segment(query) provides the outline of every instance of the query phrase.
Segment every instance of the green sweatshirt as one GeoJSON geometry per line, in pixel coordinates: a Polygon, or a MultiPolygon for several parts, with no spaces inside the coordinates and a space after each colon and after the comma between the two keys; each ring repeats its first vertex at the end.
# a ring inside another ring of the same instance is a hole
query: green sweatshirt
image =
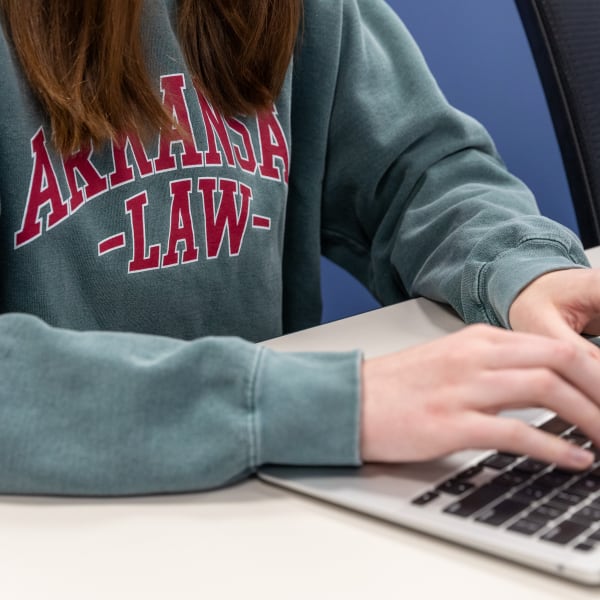
{"type": "Polygon", "coordinates": [[[254,344],[258,341],[319,323],[321,308],[319,284],[320,254],[325,254],[360,278],[384,304],[422,295],[451,304],[466,320],[506,325],[507,310],[518,290],[543,272],[586,264],[576,236],[538,215],[534,199],[525,186],[506,171],[483,127],[447,105],[407,31],[382,0],[305,0],[304,32],[275,110],[257,117],[223,119],[192,85],[175,33],[175,0],[146,0],[142,25],[148,63],[160,97],[190,138],[158,138],[144,145],[134,136],[63,158],[53,149],[49,124],[31,92],[5,34],[0,33],[1,104],[0,125],[0,303],[0,492],[105,495],[189,491],[221,486],[248,476],[262,464],[359,465],[360,354],[280,354],[254,344]]]}

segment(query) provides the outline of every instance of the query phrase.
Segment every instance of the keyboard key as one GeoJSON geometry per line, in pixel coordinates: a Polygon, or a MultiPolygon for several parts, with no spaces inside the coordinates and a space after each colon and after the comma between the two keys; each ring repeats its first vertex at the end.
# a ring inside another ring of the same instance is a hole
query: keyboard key
{"type": "Polygon", "coordinates": [[[541,539],[563,545],[567,544],[574,539],[583,533],[588,527],[588,525],[569,520],[565,520],[559,524],[550,531],[544,535],[543,535],[541,539]]]}
{"type": "Polygon", "coordinates": [[[576,427],[569,432],[569,433],[573,435],[577,435],[578,436],[587,438],[588,437],[586,433],[580,428],[578,427],[576,427]]]}
{"type": "Polygon", "coordinates": [[[559,417],[555,416],[544,423],[537,428],[552,434],[559,435],[573,426],[559,417]]]}
{"type": "Polygon", "coordinates": [[[512,499],[506,499],[486,510],[476,519],[477,521],[496,526],[500,525],[509,519],[515,516],[528,507],[528,503],[519,501],[512,499]]]}
{"type": "Polygon", "coordinates": [[[581,493],[587,496],[589,494],[600,490],[600,479],[592,476],[585,476],[580,479],[576,481],[569,486],[568,491],[572,491],[577,493],[581,493]]]}
{"type": "Polygon", "coordinates": [[[600,521],[600,509],[590,505],[582,508],[571,516],[571,519],[584,523],[591,524],[595,523],[600,521]]]}
{"type": "Polygon", "coordinates": [[[555,488],[560,487],[566,483],[573,478],[573,474],[563,471],[555,469],[551,471],[542,475],[535,480],[536,485],[546,486],[551,488],[555,488]]]}
{"type": "Polygon", "coordinates": [[[498,470],[502,470],[514,462],[518,457],[517,455],[506,453],[497,453],[490,456],[485,459],[479,464],[486,467],[498,470]]]}
{"type": "Polygon", "coordinates": [[[585,436],[578,435],[574,433],[569,433],[563,436],[562,436],[564,440],[578,446],[582,446],[590,440],[585,436]]]}
{"type": "Polygon", "coordinates": [[[595,542],[600,542],[600,529],[598,529],[592,533],[588,538],[588,541],[595,542]]]}
{"type": "Polygon", "coordinates": [[[492,480],[492,483],[505,486],[509,488],[517,486],[529,480],[531,476],[524,473],[512,470],[503,473],[499,475],[492,480]]]}
{"type": "Polygon", "coordinates": [[[587,541],[577,544],[575,547],[576,550],[585,551],[590,551],[594,549],[596,545],[592,544],[591,544],[587,541]]]}
{"type": "Polygon", "coordinates": [[[514,470],[530,474],[535,474],[540,472],[547,468],[550,464],[543,462],[539,461],[529,458],[517,464],[513,469],[514,470]]]}
{"type": "Polygon", "coordinates": [[[527,515],[527,519],[543,523],[547,523],[548,521],[556,519],[566,512],[567,508],[559,506],[555,506],[549,503],[537,507],[534,511],[533,511],[527,515]]]}
{"type": "Polygon", "coordinates": [[[580,503],[585,497],[585,495],[580,493],[575,493],[571,491],[562,491],[552,497],[550,501],[554,504],[562,505],[568,508],[575,505],[580,503]]]}
{"type": "Polygon", "coordinates": [[[471,483],[467,481],[459,479],[450,479],[437,487],[436,490],[442,492],[447,493],[453,495],[461,495],[466,492],[476,487],[471,483]]]}
{"type": "Polygon", "coordinates": [[[566,475],[570,477],[579,476],[581,475],[581,471],[579,470],[564,469],[564,468],[555,467],[555,468],[548,472],[553,473],[558,473],[566,475]]]}
{"type": "Polygon", "coordinates": [[[550,494],[552,490],[549,487],[539,486],[535,484],[531,484],[526,486],[518,491],[514,494],[514,498],[518,499],[518,500],[527,502],[529,503],[533,501],[539,500],[550,494]]]}
{"type": "Polygon", "coordinates": [[[457,501],[444,508],[444,512],[459,516],[465,517],[470,516],[502,496],[506,493],[506,487],[489,483],[479,488],[457,501]]]}
{"type": "Polygon", "coordinates": [[[428,491],[417,498],[413,499],[411,503],[420,506],[425,505],[437,498],[438,498],[440,494],[434,491],[428,491]]]}
{"type": "Polygon", "coordinates": [[[456,476],[457,479],[469,479],[477,475],[483,471],[483,467],[480,465],[475,465],[475,466],[468,468],[457,475],[456,476]]]}
{"type": "Polygon", "coordinates": [[[517,521],[508,528],[508,530],[513,531],[527,535],[532,535],[536,533],[543,527],[544,527],[544,523],[537,521],[532,521],[527,518],[525,518],[517,521]]]}

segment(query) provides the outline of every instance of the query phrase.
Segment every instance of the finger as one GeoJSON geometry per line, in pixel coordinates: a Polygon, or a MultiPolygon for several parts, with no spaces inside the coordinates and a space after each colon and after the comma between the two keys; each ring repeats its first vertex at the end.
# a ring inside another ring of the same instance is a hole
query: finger
{"type": "Polygon", "coordinates": [[[556,413],[569,422],[579,426],[585,431],[595,444],[600,445],[600,409],[577,389],[548,369],[520,369],[496,371],[489,371],[480,376],[481,387],[486,390],[485,394],[479,394],[466,402],[466,406],[474,410],[484,411],[489,413],[503,410],[536,407],[546,408],[556,413]]]}
{"type": "Polygon", "coordinates": [[[542,407],[557,412],[562,412],[565,419],[571,420],[600,422],[600,408],[578,389],[550,369],[541,367],[519,368],[486,371],[477,376],[477,391],[469,398],[465,398],[465,405],[476,410],[498,411],[513,408],[542,407]]]}
{"type": "Polygon", "coordinates": [[[594,461],[594,454],[553,435],[532,427],[521,421],[507,418],[471,413],[470,417],[461,419],[465,445],[471,443],[473,448],[482,449],[488,449],[493,448],[502,451],[525,455],[544,462],[553,463],[563,468],[582,470],[591,466],[594,461]]]}
{"type": "Polygon", "coordinates": [[[567,269],[544,274],[523,289],[512,304],[509,313],[509,320],[514,330],[542,333],[546,335],[556,335],[554,328],[557,319],[575,332],[600,333],[600,269],[567,269]]]}
{"type": "Polygon", "coordinates": [[[569,284],[563,295],[563,305],[568,306],[580,316],[587,320],[600,315],[600,269],[577,269],[572,271],[569,284]]]}
{"type": "Polygon", "coordinates": [[[577,290],[581,286],[577,284],[569,289],[569,294],[580,300],[576,305],[572,302],[561,308],[546,298],[540,298],[540,302],[536,311],[530,313],[526,319],[522,318],[514,330],[539,334],[557,339],[569,341],[583,348],[598,360],[600,360],[600,350],[585,343],[585,339],[580,334],[584,332],[593,335],[600,335],[600,296],[596,297],[585,290],[577,290]]]}
{"type": "MultiPolygon", "coordinates": [[[[552,311],[543,321],[539,323],[536,329],[537,333],[573,344],[578,347],[597,361],[600,361],[600,349],[587,340],[577,331],[572,328],[564,319],[560,313],[552,311]]],[[[593,333],[596,327],[595,325],[585,326],[586,332],[593,333]]]]}
{"type": "Polygon", "coordinates": [[[575,336],[577,343],[569,341],[548,338],[535,334],[507,332],[505,336],[498,336],[493,344],[483,347],[480,359],[485,365],[493,369],[509,369],[546,368],[553,371],[569,382],[597,405],[600,406],[600,370],[598,362],[594,357],[600,350],[571,331],[569,335],[575,336]]]}

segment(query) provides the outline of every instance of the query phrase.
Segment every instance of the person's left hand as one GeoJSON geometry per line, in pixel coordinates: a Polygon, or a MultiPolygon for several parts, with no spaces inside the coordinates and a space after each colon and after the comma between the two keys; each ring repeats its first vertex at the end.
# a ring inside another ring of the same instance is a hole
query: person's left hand
{"type": "Polygon", "coordinates": [[[567,269],[548,273],[539,277],[522,290],[511,306],[509,313],[509,321],[511,328],[517,331],[541,334],[575,343],[600,360],[600,349],[584,339],[580,334],[600,335],[600,269],[567,269]]]}

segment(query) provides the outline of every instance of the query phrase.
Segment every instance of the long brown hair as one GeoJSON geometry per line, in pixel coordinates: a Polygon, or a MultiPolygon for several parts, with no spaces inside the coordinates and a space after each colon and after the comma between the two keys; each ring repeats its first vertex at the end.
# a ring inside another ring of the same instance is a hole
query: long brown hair
{"type": "MultiPolygon", "coordinates": [[[[54,145],[65,155],[90,142],[101,143],[126,132],[136,132],[143,136],[154,130],[172,126],[171,117],[164,109],[146,68],[140,29],[144,0],[0,0],[0,6],[6,30],[13,43],[26,76],[50,119],[54,145]]],[[[214,106],[225,115],[250,114],[270,107],[281,89],[300,26],[302,0],[178,0],[179,35],[184,54],[196,85],[214,106]]]]}

